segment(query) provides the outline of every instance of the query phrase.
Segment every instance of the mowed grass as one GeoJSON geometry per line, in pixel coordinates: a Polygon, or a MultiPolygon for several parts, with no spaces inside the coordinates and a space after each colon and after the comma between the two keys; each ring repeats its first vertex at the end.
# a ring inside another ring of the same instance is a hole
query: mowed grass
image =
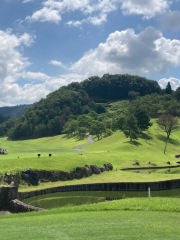
{"type": "MultiPolygon", "coordinates": [[[[175,155],[180,153],[180,131],[174,132],[168,144],[166,154],[163,153],[165,145],[165,139],[166,135],[158,129],[157,125],[154,123],[152,127],[141,137],[136,142],[131,142],[125,137],[123,133],[118,131],[109,137],[82,148],[88,152],[74,151],[73,147],[86,143],[88,140],[78,141],[75,139],[66,139],[64,135],[59,136],[23,141],[8,141],[4,138],[0,138],[1,147],[7,147],[9,154],[5,156],[1,155],[0,158],[0,172],[11,172],[28,168],[50,170],[63,170],[67,171],[75,169],[76,166],[83,166],[86,164],[96,164],[97,166],[101,166],[105,163],[111,162],[115,169],[111,172],[106,172],[99,175],[94,175],[88,178],[77,180],[62,182],[40,184],[38,187],[30,187],[31,190],[63,185],[109,182],[158,181],[169,179],[178,179],[180,176],[180,168],[175,168],[168,172],[164,170],[141,172],[137,173],[126,171],[121,171],[122,168],[142,167],[169,166],[166,162],[170,161],[172,165],[177,165],[175,155]],[[134,166],[133,163],[138,160],[140,164],[139,166],[134,166]],[[41,157],[36,157],[39,152],[41,157]],[[52,157],[47,156],[52,152],[52,157]]],[[[20,189],[26,191],[26,186],[20,189]]]]}
{"type": "Polygon", "coordinates": [[[178,223],[180,220],[180,199],[174,199],[154,198],[152,199],[126,199],[117,201],[101,203],[90,205],[85,205],[77,207],[55,209],[48,211],[9,215],[9,216],[0,216],[0,230],[2,239],[14,239],[29,239],[64,239],[62,240],[71,239],[96,239],[136,239],[140,240],[149,239],[172,239],[174,240],[179,239],[180,231],[178,223]]]}

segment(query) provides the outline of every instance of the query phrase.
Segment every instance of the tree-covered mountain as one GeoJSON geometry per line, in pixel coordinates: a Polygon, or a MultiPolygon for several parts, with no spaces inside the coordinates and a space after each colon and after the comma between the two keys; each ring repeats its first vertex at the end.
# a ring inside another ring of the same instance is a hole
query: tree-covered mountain
{"type": "Polygon", "coordinates": [[[12,118],[10,117],[15,117],[17,118],[24,114],[29,106],[32,106],[32,104],[30,105],[25,104],[23,105],[12,106],[0,107],[0,113],[1,113],[6,116],[12,118]]]}
{"type": "Polygon", "coordinates": [[[126,74],[122,75],[118,74],[114,75],[106,74],[102,77],[98,77],[98,76],[91,77],[85,80],[80,83],[71,83],[68,87],[76,90],[80,88],[84,90],[94,101],[99,102],[105,102],[117,100],[128,99],[128,96],[129,92],[133,92],[137,93],[141,96],[146,96],[144,95],[155,93],[159,94],[161,91],[161,89],[157,82],[153,80],[147,80],[147,79],[143,77],[130,75],[126,74]]]}
{"type": "MultiPolygon", "coordinates": [[[[66,86],[64,86],[54,92],[50,93],[46,98],[36,102],[33,106],[28,108],[24,115],[22,115],[8,133],[8,137],[13,140],[35,138],[57,135],[62,133],[73,134],[77,133],[79,137],[83,137],[87,132],[91,132],[100,139],[104,133],[105,136],[111,135],[113,130],[120,129],[121,128],[117,125],[123,122],[120,120],[126,119],[131,109],[136,109],[128,106],[121,109],[124,114],[122,119],[118,112],[114,113],[107,111],[105,103],[118,101],[126,99],[130,105],[137,99],[142,98],[137,96],[146,96],[150,94],[155,94],[159,97],[162,92],[157,82],[152,80],[136,76],[126,75],[113,75],[107,74],[102,77],[92,77],[81,82],[82,83],[74,82],[66,86]]],[[[146,107],[143,107],[143,109],[139,109],[139,112],[132,110],[136,118],[141,115],[147,120],[145,128],[148,128],[149,124],[149,119],[145,111],[146,107]]],[[[141,129],[142,123],[137,119],[138,128],[141,129]]]]}

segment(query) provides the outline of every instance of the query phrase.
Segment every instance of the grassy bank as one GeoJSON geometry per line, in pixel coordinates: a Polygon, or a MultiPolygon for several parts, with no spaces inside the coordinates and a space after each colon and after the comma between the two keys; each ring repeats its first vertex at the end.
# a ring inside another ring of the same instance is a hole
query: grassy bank
{"type": "Polygon", "coordinates": [[[82,206],[58,209],[54,209],[50,211],[28,213],[24,214],[17,214],[0,217],[1,225],[0,223],[1,239],[30,239],[64,239],[62,240],[71,239],[139,239],[179,239],[180,230],[178,224],[176,224],[180,219],[180,199],[154,198],[152,199],[125,199],[123,200],[82,206]]]}
{"type": "MultiPolygon", "coordinates": [[[[55,170],[63,170],[67,171],[75,169],[76,166],[83,166],[86,164],[96,164],[97,166],[101,166],[105,163],[111,162],[115,169],[111,172],[106,172],[102,174],[83,179],[64,182],[42,184],[37,188],[44,188],[63,185],[90,183],[113,182],[150,181],[162,181],[168,179],[178,179],[180,175],[180,168],[171,169],[170,171],[162,170],[157,170],[133,172],[123,171],[119,170],[122,168],[129,168],[134,167],[133,163],[137,160],[140,165],[136,167],[143,167],[170,166],[166,163],[170,161],[172,165],[177,165],[175,155],[180,153],[179,147],[180,145],[180,131],[173,133],[168,143],[166,155],[163,153],[165,142],[165,134],[158,129],[156,124],[155,124],[135,142],[131,142],[126,138],[122,132],[117,132],[110,136],[83,148],[86,152],[74,151],[73,147],[86,143],[88,140],[78,141],[72,138],[67,140],[64,135],[52,137],[22,141],[8,141],[4,138],[0,138],[1,147],[7,147],[9,154],[4,156],[0,155],[0,168],[1,173],[6,172],[11,172],[28,168],[36,169],[55,170]],[[36,157],[39,152],[41,157],[36,157]],[[49,153],[52,153],[52,157],[49,157],[49,153]]],[[[26,187],[20,189],[26,191],[26,187]]]]}

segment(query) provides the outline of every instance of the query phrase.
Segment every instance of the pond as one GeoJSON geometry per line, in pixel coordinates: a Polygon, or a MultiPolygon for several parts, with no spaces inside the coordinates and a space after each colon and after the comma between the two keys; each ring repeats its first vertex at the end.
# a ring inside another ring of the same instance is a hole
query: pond
{"type": "MultiPolygon", "coordinates": [[[[61,192],[49,194],[41,195],[29,198],[24,200],[24,202],[34,206],[43,207],[41,208],[50,209],[60,207],[76,206],[79,205],[86,204],[90,204],[107,201],[106,200],[106,198],[122,198],[143,197],[148,197],[148,192],[146,191],[82,191],[77,192],[61,192]]],[[[172,190],[151,191],[151,197],[172,197],[179,198],[180,196],[180,189],[170,189],[172,190]]]]}

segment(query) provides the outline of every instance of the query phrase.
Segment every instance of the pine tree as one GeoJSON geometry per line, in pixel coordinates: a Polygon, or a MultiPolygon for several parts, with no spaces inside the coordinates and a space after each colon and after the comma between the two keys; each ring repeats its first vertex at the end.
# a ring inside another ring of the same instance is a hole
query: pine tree
{"type": "Polygon", "coordinates": [[[166,94],[172,94],[172,90],[170,82],[168,82],[168,83],[165,90],[166,94]]]}

